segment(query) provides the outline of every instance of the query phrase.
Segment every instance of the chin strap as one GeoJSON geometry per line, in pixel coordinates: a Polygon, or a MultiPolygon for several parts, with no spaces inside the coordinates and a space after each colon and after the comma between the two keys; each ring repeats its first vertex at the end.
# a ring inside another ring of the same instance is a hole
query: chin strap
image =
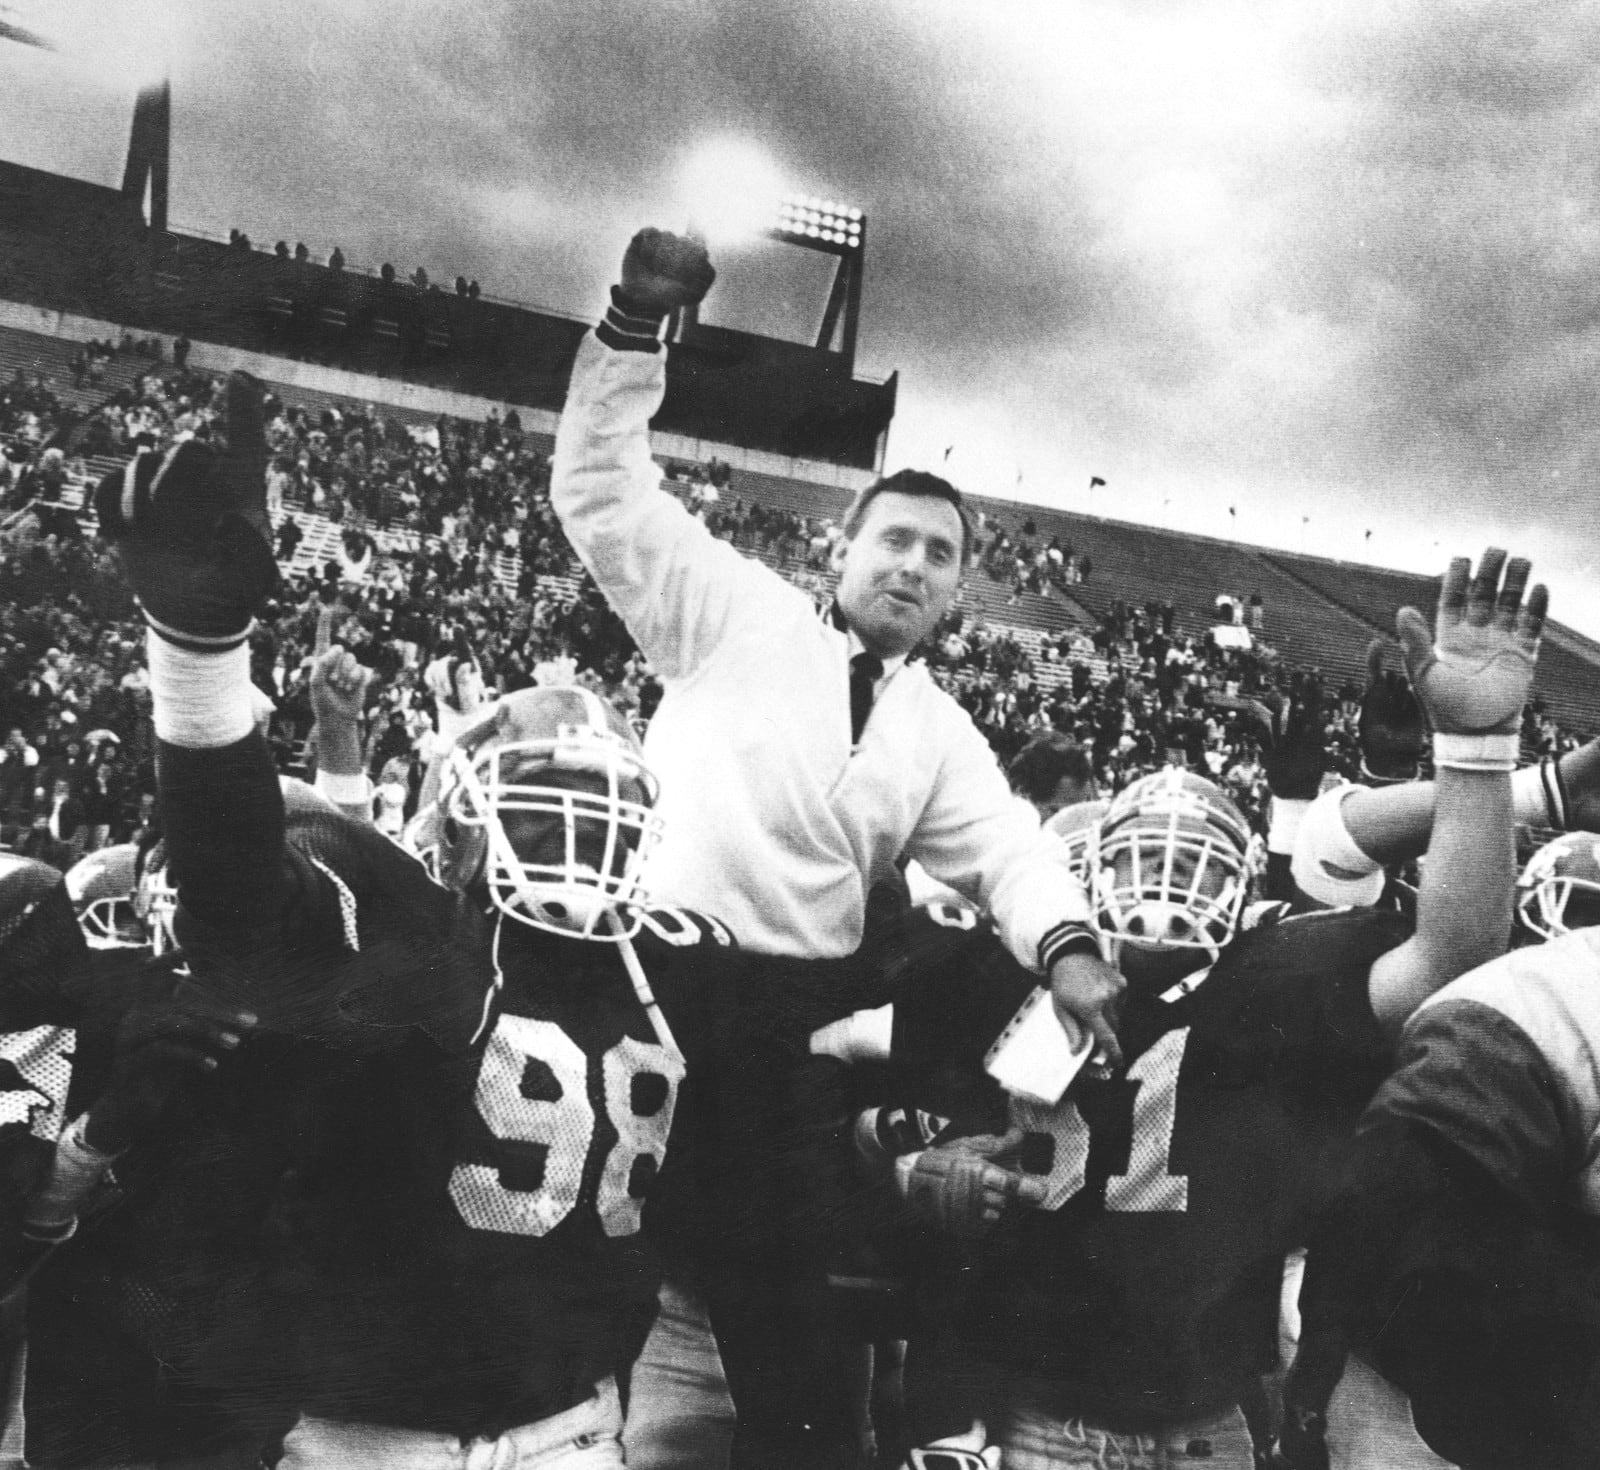
{"type": "Polygon", "coordinates": [[[647,1013],[659,1043],[681,1066],[687,1064],[659,1007],[624,920],[614,908],[609,908],[605,917],[613,932],[637,997],[647,1013]]]}

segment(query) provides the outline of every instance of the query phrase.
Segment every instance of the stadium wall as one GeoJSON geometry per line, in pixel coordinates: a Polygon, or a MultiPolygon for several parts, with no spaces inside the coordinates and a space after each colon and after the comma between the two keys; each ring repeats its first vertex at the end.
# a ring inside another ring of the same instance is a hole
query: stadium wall
{"type": "MultiPolygon", "coordinates": [[[[188,360],[194,368],[215,372],[245,369],[277,387],[305,389],[365,403],[378,403],[423,417],[451,416],[480,421],[492,410],[502,413],[515,406],[526,430],[553,435],[560,418],[558,412],[384,377],[378,377],[221,344],[195,341],[188,360]]],[[[718,441],[655,430],[650,437],[657,457],[704,463],[714,457],[740,469],[853,492],[872,481],[875,472],[817,460],[785,457],[718,441]]],[[[145,328],[24,303],[0,300],[0,326],[65,341],[120,340],[125,331],[147,336],[145,328]]]]}

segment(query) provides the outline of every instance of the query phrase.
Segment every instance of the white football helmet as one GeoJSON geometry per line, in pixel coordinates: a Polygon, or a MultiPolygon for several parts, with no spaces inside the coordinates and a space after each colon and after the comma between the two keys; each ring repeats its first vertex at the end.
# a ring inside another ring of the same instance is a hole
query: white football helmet
{"type": "Polygon", "coordinates": [[[140,948],[148,942],[145,928],[135,902],[137,850],[135,844],[128,843],[104,848],[85,855],[68,870],[64,881],[80,927],[91,949],[140,948]]]}
{"type": "Polygon", "coordinates": [[[641,898],[637,876],[644,858],[661,833],[661,821],[653,810],[659,789],[628,723],[606,701],[583,687],[521,689],[484,707],[443,756],[437,797],[411,823],[405,839],[446,886],[464,889],[483,881],[493,905],[509,918],[551,932],[604,941],[620,937],[606,916],[619,915],[624,935],[636,932],[640,919],[624,911],[641,898]],[[560,821],[564,840],[529,840],[540,833],[524,820],[528,814],[560,821]]]}
{"type": "Polygon", "coordinates": [[[1600,835],[1587,832],[1571,832],[1557,836],[1536,851],[1526,865],[1517,882],[1516,905],[1519,921],[1539,939],[1559,938],[1575,929],[1600,924],[1600,835]]]}
{"type": "Polygon", "coordinates": [[[1062,808],[1044,822],[1044,829],[1058,836],[1066,847],[1068,863],[1073,875],[1088,888],[1089,882],[1090,850],[1094,837],[1094,830],[1111,805],[1105,798],[1074,803],[1062,808]]]}
{"type": "Polygon", "coordinates": [[[1091,896],[1098,924],[1117,941],[1156,950],[1194,949],[1216,956],[1236,932],[1248,893],[1255,839],[1241,811],[1214,783],[1180,767],[1169,767],[1137,781],[1115,796],[1097,827],[1090,830],[1091,896]]]}
{"type": "Polygon", "coordinates": [[[174,921],[178,905],[178,893],[169,876],[164,841],[159,841],[146,852],[143,869],[138,873],[134,902],[149,936],[149,941],[155,954],[159,955],[177,947],[174,929],[174,921]]]}

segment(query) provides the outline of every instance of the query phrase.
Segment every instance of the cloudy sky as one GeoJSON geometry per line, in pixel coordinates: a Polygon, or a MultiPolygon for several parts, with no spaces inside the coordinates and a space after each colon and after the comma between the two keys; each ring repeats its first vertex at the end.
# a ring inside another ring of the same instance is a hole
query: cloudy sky
{"type": "MultiPolygon", "coordinates": [[[[718,138],[758,146],[792,187],[861,206],[870,221],[859,372],[902,377],[889,464],[940,465],[969,489],[1427,571],[1493,540],[1530,555],[1553,586],[1556,616],[1600,636],[1600,518],[1592,512],[1600,454],[1600,12],[1586,3],[1241,3],[1195,0],[478,0],[470,7],[336,0],[164,4],[114,0],[5,0],[0,15],[46,23],[82,48],[76,60],[0,47],[0,153],[109,184],[119,181],[133,79],[167,51],[174,85],[173,218],[179,226],[341,247],[352,264],[477,277],[488,293],[588,316],[636,225],[682,223],[686,160],[718,138]]],[[[708,318],[803,336],[819,319],[826,283],[790,250],[726,247],[708,318]]]]}

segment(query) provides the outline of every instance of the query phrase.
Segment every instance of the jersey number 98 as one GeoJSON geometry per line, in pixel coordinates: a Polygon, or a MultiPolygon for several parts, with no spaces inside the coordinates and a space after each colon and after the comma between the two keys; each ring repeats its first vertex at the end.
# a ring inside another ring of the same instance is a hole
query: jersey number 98
{"type": "MultiPolygon", "coordinates": [[[[469,1227],[543,1237],[567,1217],[578,1202],[596,1129],[596,1114],[588,1092],[588,1057],[558,1024],[502,1013],[486,1048],[475,1092],[477,1109],[497,1139],[542,1146],[545,1151],[542,1180],[536,1189],[509,1189],[495,1164],[460,1164],[453,1169],[449,1189],[457,1209],[469,1227]],[[525,1097],[521,1083],[530,1061],[542,1063],[556,1084],[549,1099],[525,1097]]],[[[643,1157],[662,1164],[683,1068],[681,1061],[656,1044],[625,1037],[600,1057],[605,1111],[617,1135],[600,1168],[594,1204],[606,1236],[621,1237],[638,1231],[643,1201],[629,1192],[633,1171],[643,1157]],[[651,1073],[666,1080],[665,1097],[645,1115],[634,1110],[634,1079],[651,1073]]]]}

